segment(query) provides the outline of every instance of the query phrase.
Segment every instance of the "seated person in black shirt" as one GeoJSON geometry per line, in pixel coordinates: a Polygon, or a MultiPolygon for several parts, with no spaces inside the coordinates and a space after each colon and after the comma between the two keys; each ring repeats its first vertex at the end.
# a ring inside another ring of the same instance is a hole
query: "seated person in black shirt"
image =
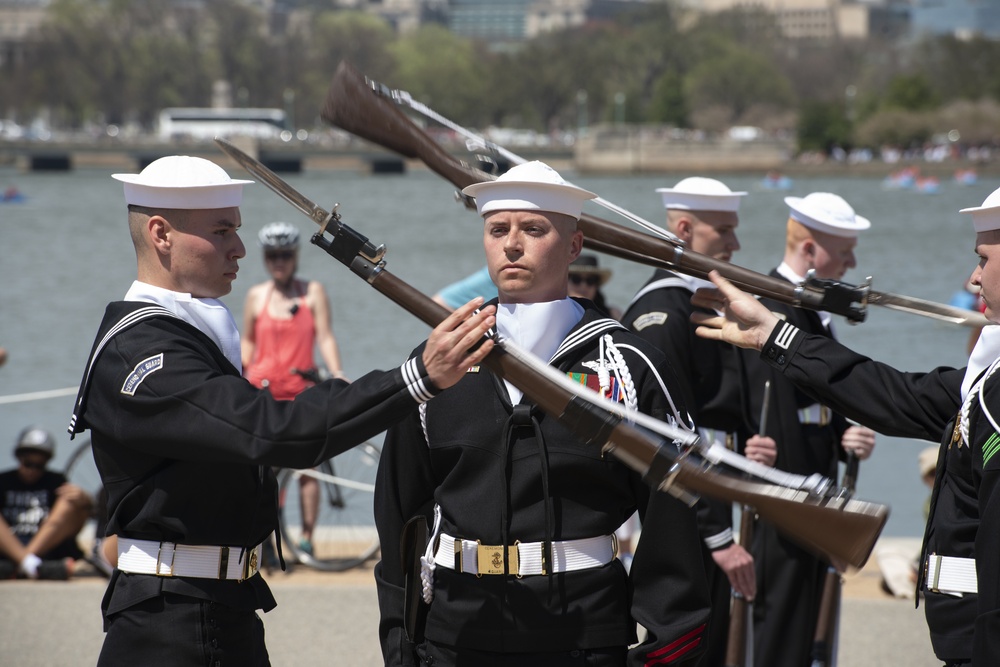
{"type": "Polygon", "coordinates": [[[36,427],[28,427],[20,433],[14,453],[19,463],[18,467],[0,474],[0,578],[65,579],[72,575],[75,561],[83,556],[75,539],[93,509],[93,501],[83,489],[68,482],[63,474],[46,469],[54,454],[55,442],[51,433],[36,427]]]}

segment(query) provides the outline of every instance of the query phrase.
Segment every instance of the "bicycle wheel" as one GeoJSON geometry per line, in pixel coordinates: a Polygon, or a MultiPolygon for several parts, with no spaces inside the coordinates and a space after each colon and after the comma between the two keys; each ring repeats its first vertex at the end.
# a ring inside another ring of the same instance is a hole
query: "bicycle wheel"
{"type": "Polygon", "coordinates": [[[377,553],[379,544],[373,516],[374,485],[380,452],[379,448],[369,443],[365,443],[321,464],[316,470],[282,470],[279,475],[280,526],[284,547],[300,563],[323,571],[340,571],[361,565],[377,553]],[[299,481],[304,475],[318,480],[320,495],[318,515],[312,539],[312,554],[301,545],[302,525],[299,481]]]}
{"type": "Polygon", "coordinates": [[[106,510],[106,499],[101,478],[95,462],[90,440],[88,439],[80,444],[71,456],[66,465],[64,474],[69,482],[78,486],[91,495],[94,501],[94,512],[81,531],[79,537],[86,547],[85,552],[89,553],[96,536],[96,532],[99,528],[103,531],[103,522],[99,520],[106,510]]]}

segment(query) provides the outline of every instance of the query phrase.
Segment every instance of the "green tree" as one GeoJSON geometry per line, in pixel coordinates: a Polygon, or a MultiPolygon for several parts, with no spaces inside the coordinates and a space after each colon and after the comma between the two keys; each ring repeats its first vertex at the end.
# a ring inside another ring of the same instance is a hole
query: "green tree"
{"type": "Polygon", "coordinates": [[[889,109],[878,113],[859,124],[855,134],[859,144],[871,146],[890,145],[905,147],[914,145],[919,146],[928,140],[933,134],[933,119],[931,114],[927,112],[917,112],[900,109],[889,109]]]}
{"type": "Polygon", "coordinates": [[[94,8],[79,0],[59,0],[50,6],[46,20],[38,32],[38,38],[30,55],[32,63],[31,71],[22,94],[36,111],[44,108],[50,111],[55,122],[76,125],[97,111],[98,101],[113,114],[120,113],[122,108],[121,91],[111,91],[110,95],[102,100],[102,83],[96,72],[104,72],[113,77],[121,74],[114,53],[116,32],[110,24],[108,14],[101,8],[94,8]]]}
{"type": "Polygon", "coordinates": [[[979,36],[963,40],[952,35],[926,37],[913,49],[915,70],[923,74],[937,97],[942,100],[953,100],[960,99],[975,100],[987,96],[1000,100],[1000,74],[997,70],[996,64],[1000,58],[1000,42],[979,36]]]}
{"type": "Polygon", "coordinates": [[[281,86],[270,76],[273,46],[267,38],[263,15],[259,10],[237,0],[216,0],[206,4],[208,25],[219,67],[219,76],[230,83],[240,104],[248,106],[276,106],[281,94],[281,86]]]}
{"type": "Polygon", "coordinates": [[[693,109],[721,108],[727,111],[730,124],[738,123],[747,111],[754,105],[788,106],[794,102],[792,90],[786,78],[766,57],[735,45],[731,45],[715,55],[702,60],[688,74],[685,80],[685,90],[693,109]]]}
{"type": "Polygon", "coordinates": [[[648,117],[649,121],[668,124],[680,127],[689,127],[689,110],[683,87],[683,79],[675,70],[667,70],[655,81],[648,117]]]}
{"type": "Polygon", "coordinates": [[[851,145],[851,127],[842,104],[834,102],[810,101],[803,104],[799,116],[797,135],[799,149],[805,151],[819,151],[828,152],[835,144],[844,147],[851,145]]]}
{"type": "Polygon", "coordinates": [[[482,108],[492,102],[486,83],[487,66],[483,55],[477,52],[473,42],[456,36],[441,25],[428,25],[394,42],[390,47],[390,53],[394,56],[396,74],[392,85],[410,92],[418,100],[444,116],[462,124],[480,124],[490,116],[482,108]]]}
{"type": "Polygon", "coordinates": [[[897,75],[890,81],[882,100],[882,107],[888,109],[895,109],[915,111],[933,109],[939,105],[939,100],[926,77],[920,73],[897,75]]]}
{"type": "Polygon", "coordinates": [[[604,28],[598,27],[591,30],[558,32],[529,42],[510,61],[510,74],[516,83],[513,91],[519,101],[525,125],[531,124],[538,129],[549,130],[558,127],[575,127],[577,120],[577,96],[580,90],[588,92],[587,104],[591,110],[599,109],[611,99],[615,92],[628,89],[627,78],[619,75],[622,69],[622,56],[612,52],[614,42],[604,34],[604,28]]]}
{"type": "Polygon", "coordinates": [[[331,79],[341,61],[347,61],[364,74],[380,81],[389,81],[396,65],[388,49],[395,37],[391,28],[384,20],[358,12],[323,12],[315,16],[311,22],[286,38],[306,45],[305,52],[297,55],[301,62],[301,69],[285,83],[295,94],[296,106],[304,125],[310,110],[314,121],[318,123],[318,115],[324,104],[331,79]]]}

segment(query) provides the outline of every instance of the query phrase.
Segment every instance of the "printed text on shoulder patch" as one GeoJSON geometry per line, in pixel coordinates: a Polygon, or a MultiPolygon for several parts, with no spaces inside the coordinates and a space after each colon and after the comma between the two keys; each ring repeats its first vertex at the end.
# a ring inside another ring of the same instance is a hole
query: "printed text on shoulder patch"
{"type": "Polygon", "coordinates": [[[126,379],[120,392],[127,395],[133,396],[139,386],[149,374],[161,369],[163,366],[163,353],[148,358],[138,363],[130,374],[126,379]]]}
{"type": "Polygon", "coordinates": [[[637,318],[633,323],[633,330],[640,331],[647,327],[655,325],[663,325],[667,320],[668,314],[664,312],[649,312],[637,318]]]}

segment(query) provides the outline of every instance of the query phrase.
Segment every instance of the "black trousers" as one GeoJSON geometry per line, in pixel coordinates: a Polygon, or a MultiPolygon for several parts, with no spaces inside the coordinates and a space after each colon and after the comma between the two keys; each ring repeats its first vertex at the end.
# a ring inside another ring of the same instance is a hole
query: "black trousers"
{"type": "Polygon", "coordinates": [[[625,667],[627,659],[627,647],[613,647],[593,649],[580,649],[564,652],[520,653],[496,653],[449,646],[426,641],[416,648],[421,667],[434,667],[625,667]]]}
{"type": "Polygon", "coordinates": [[[116,667],[122,665],[141,665],[149,667],[270,667],[265,645],[263,624],[255,611],[236,609],[217,603],[164,592],[159,596],[139,603],[108,617],[106,635],[98,663],[98,667],[116,667]]]}

